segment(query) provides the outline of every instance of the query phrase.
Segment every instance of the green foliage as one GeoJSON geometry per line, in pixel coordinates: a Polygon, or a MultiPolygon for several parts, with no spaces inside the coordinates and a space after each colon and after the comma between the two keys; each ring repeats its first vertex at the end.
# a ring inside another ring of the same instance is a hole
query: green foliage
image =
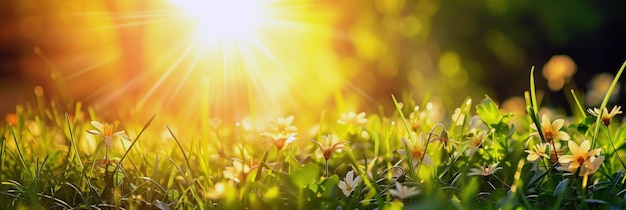
{"type": "Polygon", "coordinates": [[[527,95],[528,115],[515,115],[503,112],[494,100],[487,96],[474,106],[468,97],[453,116],[444,116],[443,122],[432,121],[432,110],[406,104],[419,104],[408,97],[400,101],[393,97],[396,112],[388,116],[382,114],[344,115],[343,124],[337,123],[341,113],[324,113],[317,126],[318,132],[287,131],[292,122],[284,118],[276,120],[270,129],[202,123],[200,127],[190,124],[166,124],[156,117],[145,120],[126,119],[106,125],[110,127],[94,134],[91,120],[96,120],[96,111],[90,109],[90,119],[85,119],[81,111],[63,115],[56,108],[40,107],[43,112],[27,109],[19,111],[19,123],[4,125],[0,139],[0,209],[30,208],[109,208],[122,207],[126,209],[338,209],[397,209],[408,208],[441,209],[619,209],[625,207],[624,166],[620,156],[626,145],[626,124],[606,126],[592,116],[572,118],[551,116],[552,122],[546,122],[538,115],[539,107],[532,78],[530,91],[527,95]],[[587,151],[574,153],[567,140],[579,146],[585,139],[594,139],[599,147],[590,146],[587,151]],[[585,161],[571,171],[565,155],[579,155],[569,159],[585,161]],[[115,125],[123,126],[131,141],[116,133],[115,125]],[[549,141],[559,132],[566,132],[572,138],[549,141]],[[323,142],[325,135],[337,136],[339,142],[323,142]],[[298,138],[289,140],[289,132],[297,132],[298,138]],[[113,137],[112,145],[105,144],[105,137],[113,137]],[[212,129],[208,133],[199,129],[212,129]]]}

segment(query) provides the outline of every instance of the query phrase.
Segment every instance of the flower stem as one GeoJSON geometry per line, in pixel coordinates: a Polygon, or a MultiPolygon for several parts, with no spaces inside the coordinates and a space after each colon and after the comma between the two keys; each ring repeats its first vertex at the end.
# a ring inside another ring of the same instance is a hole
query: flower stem
{"type": "Polygon", "coordinates": [[[614,150],[614,152],[617,156],[619,158],[617,158],[620,162],[624,169],[626,170],[626,166],[615,147],[613,142],[612,141],[612,140],[608,127],[606,127],[607,136],[609,141],[611,145],[614,150]]]}
{"type": "Polygon", "coordinates": [[[328,178],[329,176],[329,172],[328,159],[325,159],[325,168],[326,172],[325,177],[328,178]]]}
{"type": "Polygon", "coordinates": [[[279,172],[280,172],[281,156],[281,150],[279,149],[277,153],[277,158],[276,171],[279,172]]]}

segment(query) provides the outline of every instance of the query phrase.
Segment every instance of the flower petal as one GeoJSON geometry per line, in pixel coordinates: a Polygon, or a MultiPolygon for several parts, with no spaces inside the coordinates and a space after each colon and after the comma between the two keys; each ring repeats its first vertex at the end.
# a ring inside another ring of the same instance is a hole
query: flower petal
{"type": "Polygon", "coordinates": [[[96,128],[97,130],[102,131],[103,131],[103,126],[100,122],[96,121],[91,121],[92,126],[96,128]]]}
{"type": "Polygon", "coordinates": [[[352,182],[354,179],[354,171],[352,170],[348,172],[347,172],[345,180],[347,182],[352,182]]]}
{"type": "Polygon", "coordinates": [[[560,130],[563,126],[564,124],[564,120],[562,119],[557,119],[552,122],[552,128],[556,131],[560,130]]]}
{"type": "MultiPolygon", "coordinates": [[[[568,142],[568,146],[570,150],[573,154],[577,154],[580,149],[579,147],[574,141],[570,140],[568,142]]],[[[586,154],[586,151],[585,152],[586,154]]]]}
{"type": "Polygon", "coordinates": [[[587,140],[586,140],[582,142],[579,148],[580,152],[583,153],[587,153],[589,151],[590,147],[590,142],[587,140]]]}
{"type": "Polygon", "coordinates": [[[563,131],[558,131],[555,136],[554,138],[560,140],[570,140],[571,138],[568,133],[567,133],[563,131]]]}
{"type": "Polygon", "coordinates": [[[96,130],[87,130],[87,132],[91,134],[103,136],[103,135],[100,131],[96,130]]]}
{"type": "Polygon", "coordinates": [[[562,155],[564,156],[560,156],[559,159],[559,163],[563,163],[561,164],[573,162],[574,158],[574,156],[572,155],[562,155]]]}

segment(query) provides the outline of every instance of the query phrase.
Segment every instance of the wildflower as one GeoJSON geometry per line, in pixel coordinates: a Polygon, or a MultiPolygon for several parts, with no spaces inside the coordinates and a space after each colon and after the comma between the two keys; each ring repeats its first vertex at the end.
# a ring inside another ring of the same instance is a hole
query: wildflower
{"type": "Polygon", "coordinates": [[[596,172],[597,171],[604,160],[605,158],[604,156],[600,156],[598,157],[592,157],[590,158],[590,162],[591,162],[593,167],[590,168],[588,167],[581,168],[581,171],[579,172],[579,176],[585,176],[590,175],[596,172]]]}
{"type": "Polygon", "coordinates": [[[278,150],[280,151],[285,145],[290,143],[295,140],[296,133],[285,133],[281,132],[279,133],[265,133],[261,135],[265,137],[266,137],[272,140],[272,141],[278,150]]]}
{"type": "Polygon", "coordinates": [[[346,114],[341,114],[340,120],[336,121],[340,124],[356,126],[362,126],[366,124],[367,122],[366,114],[365,112],[361,112],[358,114],[357,114],[353,112],[350,112],[346,114]]]}
{"type": "Polygon", "coordinates": [[[587,140],[583,141],[579,146],[572,140],[568,141],[568,146],[573,155],[564,155],[559,158],[559,162],[562,164],[569,164],[567,169],[571,172],[574,172],[580,168],[581,168],[581,171],[588,171],[596,168],[593,161],[594,156],[601,152],[600,148],[589,151],[590,147],[590,142],[587,140]]]}
{"type": "MultiPolygon", "coordinates": [[[[551,122],[549,117],[546,115],[542,115],[541,129],[546,142],[551,142],[556,139],[557,140],[569,140],[570,136],[565,132],[559,130],[563,127],[564,123],[564,119],[557,119],[551,122]]],[[[530,125],[533,130],[537,130],[537,126],[534,123],[530,125]]],[[[532,135],[536,136],[540,136],[539,135],[538,131],[531,133],[531,137],[532,135]]]]}
{"type": "Polygon", "coordinates": [[[340,142],[338,141],[338,137],[335,135],[326,135],[321,138],[325,139],[323,144],[317,141],[313,140],[312,141],[318,146],[318,150],[316,150],[316,154],[319,156],[323,156],[325,160],[326,172],[326,176],[328,176],[329,172],[328,166],[328,162],[333,152],[337,151],[341,151],[345,146],[346,142],[340,142]]]}
{"type": "Polygon", "coordinates": [[[293,124],[294,116],[292,115],[285,118],[278,117],[277,119],[273,119],[269,122],[272,123],[274,125],[273,129],[275,132],[286,133],[290,133],[295,132],[297,131],[297,127],[290,124],[293,124]]]}
{"type": "Polygon", "coordinates": [[[528,153],[527,160],[530,161],[534,161],[540,158],[540,157],[544,157],[550,159],[550,157],[545,153],[546,149],[547,146],[548,148],[549,143],[541,143],[533,146],[533,150],[526,150],[524,151],[528,153]]]}
{"type": "Polygon", "coordinates": [[[318,150],[325,160],[329,160],[333,152],[338,151],[340,151],[346,147],[347,142],[341,142],[339,141],[337,136],[335,135],[325,135],[321,137],[324,139],[323,144],[317,141],[313,140],[312,141],[318,146],[318,150]]]}
{"type": "Polygon", "coordinates": [[[395,187],[396,185],[396,189],[389,189],[389,193],[392,195],[401,199],[409,198],[416,195],[420,193],[420,192],[417,188],[413,187],[411,187],[403,186],[400,182],[396,182],[395,187]]]}
{"type": "Polygon", "coordinates": [[[486,139],[487,133],[487,131],[486,130],[482,130],[475,134],[471,135],[469,138],[469,150],[467,150],[466,155],[469,156],[473,155],[479,148],[482,148],[482,146],[486,139]]]}
{"type": "Polygon", "coordinates": [[[453,148],[457,148],[457,146],[459,142],[453,139],[449,138],[449,136],[447,131],[445,128],[441,131],[440,135],[429,141],[434,142],[440,142],[440,143],[446,151],[450,151],[453,148]]]}
{"type": "Polygon", "coordinates": [[[608,109],[605,107],[604,113],[603,111],[602,114],[599,108],[590,108],[587,110],[592,116],[599,117],[601,114],[601,119],[603,123],[605,126],[609,126],[610,122],[611,119],[618,114],[622,114],[623,113],[621,110],[621,106],[614,106],[611,111],[612,112],[608,112],[608,109]]]}
{"type": "Polygon", "coordinates": [[[96,128],[96,130],[88,130],[87,132],[91,134],[98,135],[102,137],[105,143],[107,148],[111,148],[113,144],[113,138],[116,136],[120,137],[126,140],[130,140],[130,138],[125,135],[125,131],[123,130],[115,132],[113,132],[114,128],[114,125],[110,123],[105,123],[103,124],[97,121],[91,121],[92,126],[96,128]]]}
{"type": "MultiPolygon", "coordinates": [[[[408,143],[403,137],[402,140],[403,144],[409,149],[409,153],[411,156],[411,160],[412,160],[414,165],[415,165],[422,162],[428,165],[431,165],[432,163],[430,156],[426,153],[426,141],[422,138],[424,138],[422,134],[422,133],[418,134],[418,135],[415,143],[408,143]]],[[[399,155],[405,156],[407,155],[406,151],[403,149],[398,149],[397,151],[399,155]]]]}
{"type": "Polygon", "coordinates": [[[345,196],[349,196],[355,189],[357,187],[361,180],[361,177],[359,176],[354,177],[354,171],[352,170],[347,173],[345,178],[343,181],[339,181],[338,186],[341,189],[345,196]]]}
{"type": "Polygon", "coordinates": [[[502,167],[497,167],[498,163],[495,163],[488,167],[484,166],[485,165],[478,167],[480,168],[474,168],[470,169],[471,171],[466,175],[471,176],[478,176],[476,175],[484,176],[488,176],[495,173],[498,170],[502,169],[502,167]]]}
{"type": "Polygon", "coordinates": [[[258,167],[258,162],[249,160],[247,163],[243,163],[237,160],[236,160],[232,162],[232,166],[225,167],[224,171],[223,172],[223,176],[228,179],[230,179],[236,182],[240,182],[245,181],[249,173],[254,169],[258,167]]]}

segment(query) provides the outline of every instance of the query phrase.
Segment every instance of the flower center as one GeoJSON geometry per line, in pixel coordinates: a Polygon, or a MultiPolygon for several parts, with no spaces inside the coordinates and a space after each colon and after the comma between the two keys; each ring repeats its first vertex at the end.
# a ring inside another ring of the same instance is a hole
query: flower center
{"type": "Polygon", "coordinates": [[[113,134],[113,125],[110,123],[104,123],[103,126],[103,136],[112,136],[113,134]]]}
{"type": "Polygon", "coordinates": [[[554,131],[551,129],[546,129],[544,133],[545,140],[548,142],[552,142],[554,137],[554,131]]]}
{"type": "Polygon", "coordinates": [[[288,138],[277,138],[279,139],[275,139],[274,142],[274,143],[278,150],[281,150],[283,147],[287,139],[288,138]]]}
{"type": "Polygon", "coordinates": [[[577,158],[576,156],[576,161],[580,164],[582,165],[585,161],[587,159],[583,156],[578,156],[577,158]]]}
{"type": "Polygon", "coordinates": [[[419,148],[414,149],[411,153],[412,157],[416,159],[417,160],[421,161],[423,156],[424,156],[424,154],[423,149],[419,148]]]}

